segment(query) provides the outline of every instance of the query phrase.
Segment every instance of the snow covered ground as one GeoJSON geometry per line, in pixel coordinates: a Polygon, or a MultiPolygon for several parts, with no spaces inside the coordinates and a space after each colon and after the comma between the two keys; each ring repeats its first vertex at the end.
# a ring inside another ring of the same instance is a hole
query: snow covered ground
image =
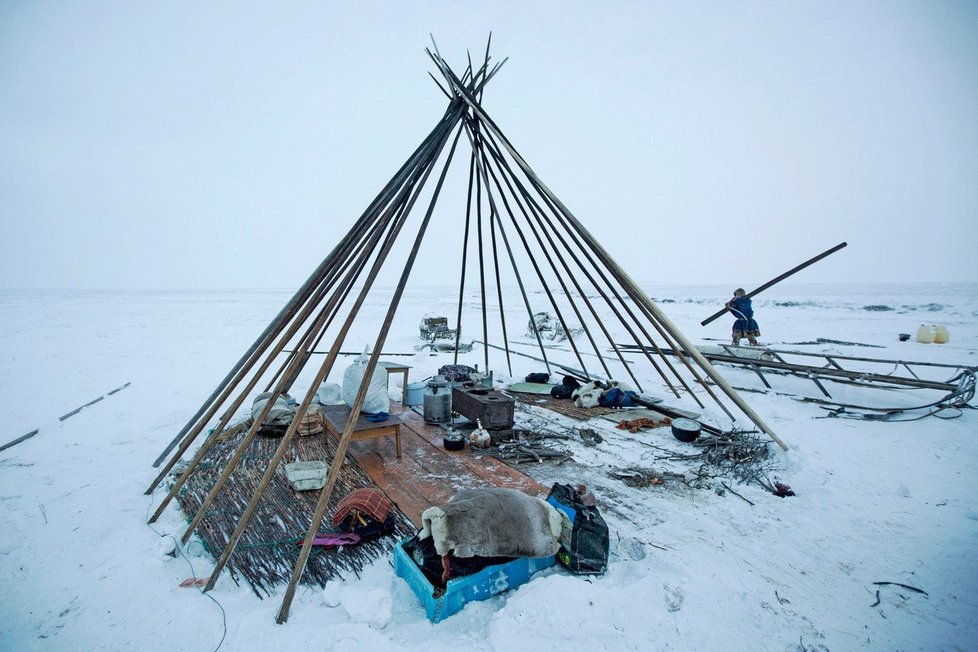
{"type": "MultiPolygon", "coordinates": [[[[383,558],[358,577],[317,590],[300,587],[286,626],[274,624],[281,596],[262,601],[224,575],[210,594],[178,586],[186,577],[207,577],[213,561],[192,541],[176,559],[165,553],[186,522],[172,506],[153,527],[145,524],[162,495],[142,495],[155,474],[152,462],[291,294],[287,292],[5,291],[0,294],[0,445],[36,429],[38,435],[0,453],[0,650],[169,650],[344,649],[375,650],[510,649],[978,650],[978,446],[975,411],[892,424],[824,417],[826,410],[784,394],[815,389],[786,379],[772,391],[742,394],[791,449],[776,456],[774,474],[798,493],[794,498],[776,498],[758,486],[727,483],[740,495],[676,485],[633,490],[608,477],[606,470],[627,465],[667,468],[643,442],[680,447],[665,431],[630,436],[604,421],[606,441],[594,449],[571,445],[576,461],[559,471],[526,469],[542,481],[590,482],[612,531],[612,561],[606,575],[585,580],[552,568],[518,589],[475,604],[436,626],[429,623],[411,591],[383,558]],[[132,385],[62,421],[58,417],[128,382],[132,385]]],[[[754,305],[764,344],[790,350],[792,343],[825,338],[886,347],[804,346],[805,351],[978,366],[978,285],[782,285],[758,296],[754,305]],[[947,325],[951,341],[943,345],[898,342],[898,333],[914,333],[920,323],[947,325]]],[[[694,342],[726,341],[730,318],[699,326],[729,297],[732,287],[645,287],[694,342]]],[[[454,315],[452,292],[413,288],[407,296],[385,351],[412,352],[422,315],[454,315]]],[[[448,354],[396,358],[412,366],[411,380],[421,380],[451,360],[448,354]]],[[[732,384],[757,391],[765,388],[751,372],[719,367],[732,384]]],[[[660,383],[648,375],[646,392],[688,409],[693,403],[667,395],[660,383]]],[[[364,317],[376,325],[387,305],[381,299],[365,306],[364,317]]],[[[514,358],[513,378],[539,370],[531,360],[514,358]]],[[[354,332],[346,349],[361,349],[373,336],[354,332]]],[[[509,376],[498,354],[490,365],[498,379],[509,376]]],[[[708,422],[730,426],[712,410],[703,415],[708,422]]],[[[483,364],[478,347],[461,362],[483,364]]],[[[852,390],[841,391],[846,398],[866,398],[852,390]]],[[[479,339],[472,323],[465,339],[479,339]]]]}

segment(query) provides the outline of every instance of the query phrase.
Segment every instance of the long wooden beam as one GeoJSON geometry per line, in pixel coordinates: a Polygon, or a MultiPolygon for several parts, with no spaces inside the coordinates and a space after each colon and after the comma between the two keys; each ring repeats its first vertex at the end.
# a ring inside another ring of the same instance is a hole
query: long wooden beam
{"type": "MultiPolygon", "coordinates": [[[[500,192],[498,196],[513,226],[533,269],[552,308],[557,318],[567,335],[570,346],[582,367],[587,373],[587,367],[580,354],[570,329],[570,325],[566,321],[548,284],[542,270],[537,262],[525,235],[519,225],[504,193],[500,192]]],[[[498,220],[499,228],[503,229],[502,221],[497,217],[500,213],[498,205],[493,199],[494,195],[491,190],[488,165],[483,153],[479,158],[480,170],[486,187],[486,191],[498,220]]],[[[467,123],[467,130],[474,149],[482,150],[476,135],[467,123]]],[[[531,311],[528,316],[530,324],[535,324],[534,315],[531,311]]],[[[536,338],[540,341],[539,332],[536,338]]]]}
{"type": "MultiPolygon", "coordinates": [[[[559,242],[555,241],[551,232],[553,225],[544,216],[537,203],[532,201],[509,167],[489,148],[492,159],[507,189],[530,228],[535,238],[551,265],[581,322],[585,327],[585,331],[606,374],[611,378],[612,374],[603,358],[597,350],[597,345],[583,317],[571,298],[570,294],[551,256],[551,251],[580,297],[639,392],[644,391],[639,380],[634,374],[615,345],[614,340],[588,296],[588,292],[582,286],[578,277],[582,276],[592,281],[592,285],[602,296],[606,297],[597,285],[588,271],[567,247],[563,238],[558,237],[559,242]],[[579,266],[573,270],[564,256],[565,252],[579,266]]],[[[493,174],[494,181],[498,175],[493,174]]]]}
{"type": "MultiPolygon", "coordinates": [[[[254,368],[255,362],[267,352],[266,357],[252,377],[239,392],[237,397],[224,412],[217,426],[197,452],[184,474],[188,477],[196,468],[199,462],[224,430],[248,395],[264,375],[274,360],[282,351],[315,306],[323,297],[334,279],[334,274],[341,274],[346,261],[338,265],[334,265],[327,273],[320,286],[306,302],[302,308],[288,323],[287,327],[273,335],[278,338],[277,343],[269,348],[274,338],[264,343],[255,353],[255,359],[239,370],[239,377],[232,383],[228,384],[218,399],[214,401],[205,415],[185,437],[169,462],[164,466],[145,492],[148,495],[152,493],[190,446],[206,425],[240,384],[245,375],[254,368]]],[[[350,236],[342,242],[344,253],[349,246],[350,236]]],[[[154,522],[161,511],[150,521],[154,522]]],[[[285,363],[291,364],[292,356],[285,363]]],[[[168,503],[172,496],[163,502],[168,503]]]]}
{"type": "MultiPolygon", "coordinates": [[[[665,366],[701,407],[703,406],[685,380],[675,369],[667,357],[662,354],[655,341],[642,322],[618,291],[617,284],[611,281],[589,251],[580,241],[577,235],[564,222],[563,216],[547,201],[546,197],[541,197],[544,203],[557,220],[557,222],[584,257],[588,264],[582,263],[575,252],[563,238],[559,229],[552,225],[552,229],[582,271],[606,302],[621,324],[637,344],[643,341],[651,343],[657,355],[665,366]],[[631,321],[625,318],[605,293],[605,287],[620,305],[631,321]],[[632,324],[639,330],[644,338],[640,338],[634,331],[632,324]],[[600,282],[592,276],[591,269],[599,277],[600,282]]],[[[496,160],[506,167],[510,176],[515,182],[528,202],[532,200],[529,192],[508,165],[495,143],[491,133],[487,135],[488,148],[496,160]]],[[[645,352],[645,356],[653,367],[676,397],[680,397],[679,391],[673,385],[670,379],[649,352],[645,352]]],[[[544,213],[543,208],[538,205],[540,212],[544,213]]]]}
{"type": "MultiPolygon", "coordinates": [[[[197,526],[251,443],[274,404],[275,399],[283,392],[286,380],[284,376],[277,383],[260,414],[255,417],[248,431],[193,518],[183,537],[184,541],[188,540],[193,531],[197,526]]],[[[150,519],[150,523],[155,522],[195,471],[207,453],[217,440],[233,414],[267,369],[274,358],[271,354],[263,363],[252,379],[225,414],[219,425],[196,452],[188,467],[174,483],[150,519]]],[[[355,280],[356,269],[352,269],[347,272],[347,276],[335,290],[329,304],[331,310],[345,285],[355,280]]],[[[286,374],[294,370],[303,362],[299,356],[292,356],[286,374]]],[[[300,349],[305,349],[311,346],[311,333],[299,343],[300,349]]],[[[276,346],[279,352],[291,336],[287,331],[276,346]]],[[[327,316],[321,313],[316,323],[320,329],[327,316]]],[[[371,253],[372,247],[366,247],[361,255],[367,258],[371,253]]],[[[373,237],[378,239],[382,231],[377,230],[373,237]]]]}
{"type": "MultiPolygon", "coordinates": [[[[843,242],[806,261],[758,287],[745,295],[746,299],[754,296],[800,271],[847,246],[847,242],[843,242]]],[[[731,309],[727,307],[723,308],[701,322],[701,326],[705,326],[721,316],[731,309]]]]}

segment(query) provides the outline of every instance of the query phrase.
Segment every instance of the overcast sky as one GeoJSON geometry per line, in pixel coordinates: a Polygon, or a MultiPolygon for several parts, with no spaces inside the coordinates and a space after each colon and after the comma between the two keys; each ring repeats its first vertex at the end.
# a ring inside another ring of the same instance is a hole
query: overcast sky
{"type": "MultiPolygon", "coordinates": [[[[423,51],[433,32],[442,54],[461,71],[468,48],[476,57],[493,31],[493,57],[510,59],[487,88],[483,105],[548,185],[636,279],[647,282],[755,286],[843,240],[850,246],[795,277],[797,281],[978,281],[978,2],[798,2],[474,3],[6,2],[0,8],[0,288],[295,288],[309,275],[441,116],[447,102],[428,77],[433,68],[423,51]]],[[[464,192],[448,193],[450,202],[419,267],[419,281],[455,283],[464,192]]],[[[464,168],[446,183],[465,186],[464,168]]]]}

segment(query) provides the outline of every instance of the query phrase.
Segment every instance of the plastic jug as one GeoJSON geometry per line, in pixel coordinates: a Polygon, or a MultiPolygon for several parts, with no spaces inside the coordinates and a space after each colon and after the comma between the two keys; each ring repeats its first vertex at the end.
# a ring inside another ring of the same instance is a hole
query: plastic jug
{"type": "Polygon", "coordinates": [[[936,325],[934,328],[934,336],[933,343],[943,344],[949,342],[949,332],[946,326],[942,324],[943,325],[936,325]]]}
{"type": "Polygon", "coordinates": [[[917,330],[916,335],[916,341],[919,343],[930,343],[934,342],[934,331],[933,327],[927,325],[921,324],[917,330]]]}

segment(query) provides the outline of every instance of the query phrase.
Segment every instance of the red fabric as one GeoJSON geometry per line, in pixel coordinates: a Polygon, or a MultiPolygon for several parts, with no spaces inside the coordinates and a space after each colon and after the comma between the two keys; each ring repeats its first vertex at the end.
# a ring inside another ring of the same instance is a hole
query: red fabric
{"type": "Polygon", "coordinates": [[[361,488],[351,492],[340,501],[332,519],[333,524],[337,525],[344,520],[351,511],[355,509],[370,516],[380,522],[385,521],[392,506],[390,501],[380,490],[372,488],[361,488]]]}

